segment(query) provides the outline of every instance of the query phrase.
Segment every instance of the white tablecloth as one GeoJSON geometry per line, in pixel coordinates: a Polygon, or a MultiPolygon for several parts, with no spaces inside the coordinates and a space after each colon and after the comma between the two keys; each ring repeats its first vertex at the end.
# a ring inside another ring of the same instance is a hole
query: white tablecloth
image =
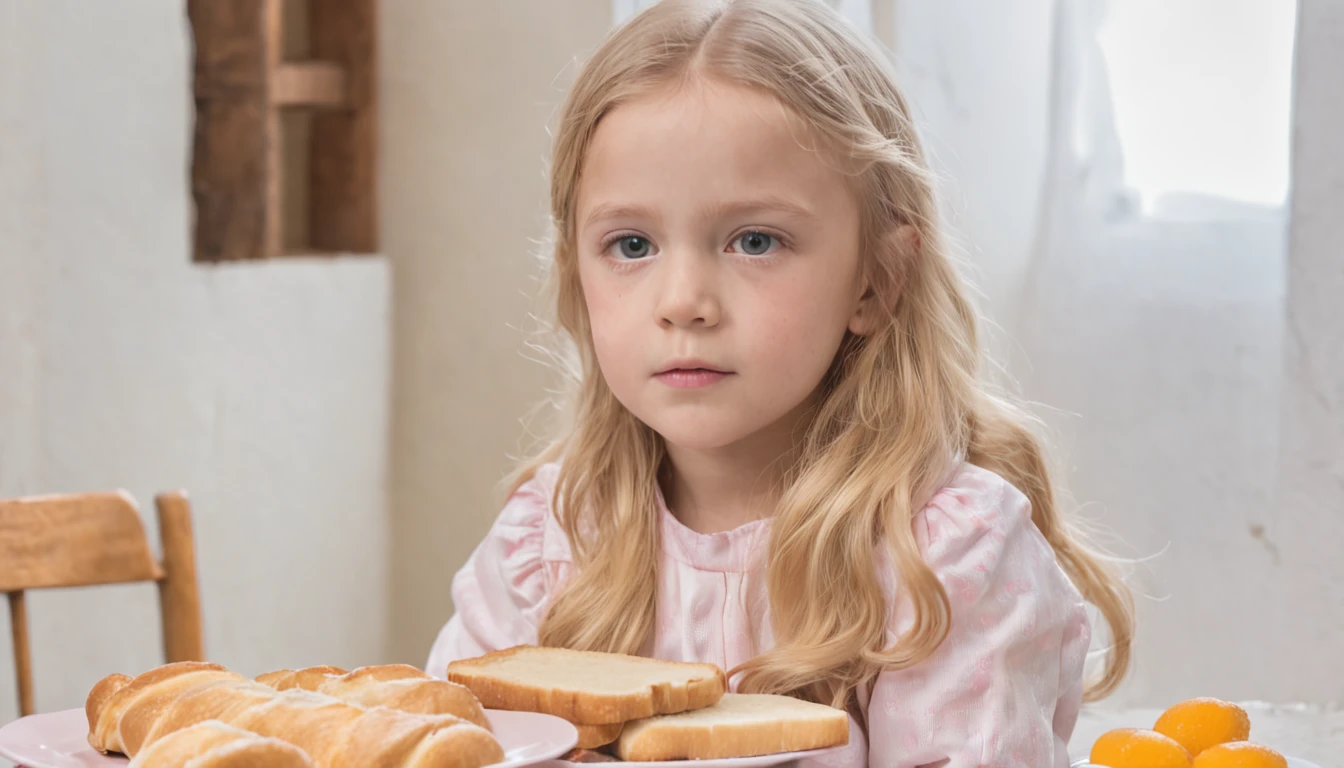
{"type": "MultiPolygon", "coordinates": [[[[1243,703],[1252,719],[1252,739],[1268,745],[1285,754],[1315,763],[1323,768],[1344,768],[1344,709],[1299,705],[1273,705],[1258,703],[1243,703]]],[[[1071,753],[1074,759],[1086,759],[1094,741],[1103,733],[1114,728],[1150,728],[1160,714],[1160,709],[1114,709],[1088,708],[1081,716],[1071,743],[1071,753]]],[[[0,757],[0,768],[7,768],[12,764],[0,757]]]]}
{"type": "MultiPolygon", "coordinates": [[[[1251,738],[1284,754],[1318,764],[1323,768],[1344,768],[1344,709],[1304,705],[1275,705],[1252,702],[1241,704],[1247,709],[1252,725],[1251,738]]],[[[1097,737],[1114,728],[1151,728],[1161,713],[1160,709],[1129,709],[1119,710],[1088,708],[1081,716],[1071,743],[1071,754],[1076,759],[1085,759],[1097,737]]],[[[1340,688],[1344,695],[1344,680],[1340,688]]]]}

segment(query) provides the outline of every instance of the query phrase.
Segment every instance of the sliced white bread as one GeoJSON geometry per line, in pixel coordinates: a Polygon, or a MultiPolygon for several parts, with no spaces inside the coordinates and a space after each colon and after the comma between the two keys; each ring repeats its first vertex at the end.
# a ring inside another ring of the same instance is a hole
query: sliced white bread
{"type": "Polygon", "coordinates": [[[560,717],[578,725],[614,725],[637,719],[707,707],[720,700],[727,687],[723,671],[710,664],[659,661],[640,657],[527,646],[522,646],[452,663],[447,668],[448,680],[468,687],[486,708],[539,712],[560,717]]]}
{"type": "Polygon", "coordinates": [[[849,721],[846,712],[826,706],[777,695],[729,693],[712,706],[694,711],[654,717],[626,724],[614,750],[625,761],[659,761],[689,759],[723,759],[805,751],[847,745],[849,737],[849,721]]]}
{"type": "Polygon", "coordinates": [[[624,723],[614,723],[616,724],[593,725],[575,724],[578,734],[578,742],[576,747],[580,749],[594,749],[608,745],[616,741],[624,727],[624,723]]]}

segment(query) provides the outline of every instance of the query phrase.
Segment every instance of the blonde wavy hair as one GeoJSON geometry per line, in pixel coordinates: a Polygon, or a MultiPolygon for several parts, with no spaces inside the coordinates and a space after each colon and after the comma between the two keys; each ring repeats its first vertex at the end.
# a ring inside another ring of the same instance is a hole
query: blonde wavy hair
{"type": "Polygon", "coordinates": [[[855,690],[887,669],[909,667],[929,657],[949,633],[950,611],[946,591],[921,557],[911,519],[960,459],[996,472],[1029,497],[1034,522],[1077,587],[1108,622],[1112,640],[1103,672],[1088,688],[1089,700],[1106,695],[1119,684],[1129,665],[1133,619],[1131,597],[1124,584],[1063,514],[1031,416],[982,380],[976,314],[939,227],[934,186],[907,108],[884,53],[819,0],[662,0],[614,31],[580,70],[560,114],[551,160],[553,247],[550,277],[560,335],[566,348],[574,385],[561,434],[513,476],[514,491],[544,463],[562,460],[553,505],[574,552],[576,572],[553,601],[539,631],[543,645],[627,653],[646,650],[655,626],[658,513],[656,489],[665,455],[662,439],[617,402],[598,369],[577,264],[574,206],[586,151],[601,118],[621,103],[698,78],[712,78],[770,93],[860,169],[852,179],[863,193],[862,238],[867,279],[889,299],[887,321],[864,337],[848,336],[840,348],[773,518],[764,570],[775,646],[736,669],[740,690],[782,693],[848,708],[855,690]],[[886,545],[914,610],[914,625],[892,646],[885,639],[891,606],[879,583],[875,552],[886,545]],[[885,235],[907,224],[919,234],[911,247],[895,248],[885,235]]]}

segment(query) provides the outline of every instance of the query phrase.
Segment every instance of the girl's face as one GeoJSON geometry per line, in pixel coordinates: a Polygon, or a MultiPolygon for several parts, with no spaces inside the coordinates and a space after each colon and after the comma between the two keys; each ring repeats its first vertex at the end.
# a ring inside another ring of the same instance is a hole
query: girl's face
{"type": "Polygon", "coordinates": [[[582,169],[576,212],[579,271],[600,370],[617,400],[674,446],[687,450],[716,450],[796,425],[833,360],[847,328],[861,334],[870,314],[860,262],[860,205],[848,179],[817,148],[808,131],[774,98],[735,85],[699,80],[686,87],[623,104],[602,118],[582,169]]]}

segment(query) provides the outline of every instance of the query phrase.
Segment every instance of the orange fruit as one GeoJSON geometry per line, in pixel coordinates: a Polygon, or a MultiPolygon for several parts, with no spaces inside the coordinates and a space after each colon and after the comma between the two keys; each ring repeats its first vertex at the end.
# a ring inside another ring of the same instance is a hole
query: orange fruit
{"type": "Polygon", "coordinates": [[[1179,703],[1164,712],[1157,721],[1154,730],[1175,740],[1183,746],[1194,756],[1218,744],[1249,740],[1250,720],[1245,710],[1234,704],[1212,698],[1197,698],[1179,703]]]}
{"type": "Polygon", "coordinates": [[[1193,768],[1287,768],[1288,764],[1285,758],[1273,750],[1258,744],[1244,741],[1237,741],[1214,746],[1200,753],[1193,762],[1193,768]]]}
{"type": "Polygon", "coordinates": [[[1103,734],[1094,744],[1089,758],[1091,763],[1108,768],[1191,768],[1191,757],[1188,751],[1177,742],[1155,731],[1135,729],[1116,729],[1103,734]]]}

